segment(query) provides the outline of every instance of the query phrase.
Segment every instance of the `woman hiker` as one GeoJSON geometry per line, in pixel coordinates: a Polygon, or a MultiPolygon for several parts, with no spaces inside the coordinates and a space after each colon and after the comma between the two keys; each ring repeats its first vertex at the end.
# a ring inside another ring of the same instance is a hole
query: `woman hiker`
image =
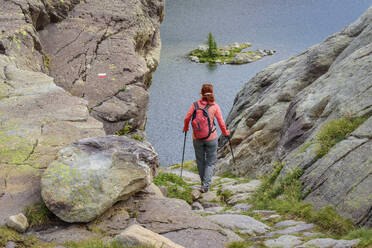
{"type": "Polygon", "coordinates": [[[189,130],[189,123],[192,118],[193,136],[193,143],[198,170],[201,181],[201,186],[200,190],[203,194],[208,191],[210,186],[214,167],[216,163],[218,142],[216,129],[214,121],[214,118],[216,118],[223,135],[228,136],[230,135],[230,131],[226,129],[226,127],[221,112],[220,107],[214,102],[213,85],[209,84],[203,84],[201,91],[201,99],[191,105],[184,120],[184,127],[183,131],[186,132],[189,130]]]}

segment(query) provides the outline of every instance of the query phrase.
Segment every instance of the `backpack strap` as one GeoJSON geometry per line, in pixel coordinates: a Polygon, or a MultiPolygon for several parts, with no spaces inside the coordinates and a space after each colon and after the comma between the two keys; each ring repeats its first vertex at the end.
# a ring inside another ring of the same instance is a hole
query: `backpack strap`
{"type": "Polygon", "coordinates": [[[200,107],[199,107],[197,102],[194,102],[193,105],[194,105],[194,109],[192,117],[192,119],[193,121],[196,117],[196,110],[200,109],[200,107]]]}

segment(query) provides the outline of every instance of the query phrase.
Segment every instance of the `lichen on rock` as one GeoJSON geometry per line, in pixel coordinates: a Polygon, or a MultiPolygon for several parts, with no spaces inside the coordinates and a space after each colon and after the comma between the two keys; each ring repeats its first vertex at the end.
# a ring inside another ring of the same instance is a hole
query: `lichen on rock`
{"type": "Polygon", "coordinates": [[[61,219],[67,222],[89,222],[100,215],[118,201],[127,199],[133,194],[143,189],[151,183],[154,169],[158,166],[157,155],[149,143],[135,141],[125,136],[117,136],[113,135],[94,138],[88,138],[73,143],[72,145],[61,150],[58,157],[46,170],[41,180],[41,191],[43,199],[49,209],[61,219]]]}

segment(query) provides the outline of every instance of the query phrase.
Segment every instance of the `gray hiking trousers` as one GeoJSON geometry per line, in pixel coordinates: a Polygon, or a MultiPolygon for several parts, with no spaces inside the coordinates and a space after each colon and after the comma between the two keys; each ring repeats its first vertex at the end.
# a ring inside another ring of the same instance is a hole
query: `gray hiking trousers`
{"type": "Polygon", "coordinates": [[[213,174],[213,170],[216,163],[217,156],[217,152],[218,140],[216,137],[216,139],[208,141],[195,139],[193,140],[193,144],[195,152],[196,161],[202,185],[202,187],[209,188],[211,183],[211,181],[213,174]]]}

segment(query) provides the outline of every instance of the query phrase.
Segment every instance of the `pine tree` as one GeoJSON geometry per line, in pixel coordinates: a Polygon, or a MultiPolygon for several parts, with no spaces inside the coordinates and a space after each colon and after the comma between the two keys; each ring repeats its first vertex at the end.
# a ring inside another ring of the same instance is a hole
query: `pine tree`
{"type": "Polygon", "coordinates": [[[208,57],[213,58],[217,55],[217,44],[211,32],[208,35],[208,39],[207,43],[208,47],[207,53],[208,51],[208,57]]]}

